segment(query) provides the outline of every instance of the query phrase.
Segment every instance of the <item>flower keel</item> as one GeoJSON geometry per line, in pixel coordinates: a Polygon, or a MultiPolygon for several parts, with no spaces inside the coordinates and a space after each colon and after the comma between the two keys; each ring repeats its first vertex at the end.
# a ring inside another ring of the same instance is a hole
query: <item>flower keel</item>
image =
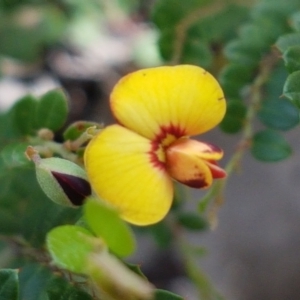
{"type": "Polygon", "coordinates": [[[217,165],[216,161],[222,158],[223,154],[222,150],[215,146],[187,138],[181,138],[169,146],[166,150],[166,167],[168,172],[172,178],[188,186],[196,188],[206,188],[210,186],[214,178],[222,178],[226,176],[226,172],[217,165]]]}

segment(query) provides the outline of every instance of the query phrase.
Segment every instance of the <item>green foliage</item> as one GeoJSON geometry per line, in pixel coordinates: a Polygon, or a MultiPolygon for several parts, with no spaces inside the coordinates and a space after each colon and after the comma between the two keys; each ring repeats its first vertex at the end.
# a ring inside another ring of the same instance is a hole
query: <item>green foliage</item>
{"type": "Polygon", "coordinates": [[[299,45],[300,43],[300,33],[290,33],[279,37],[275,44],[276,46],[282,53],[289,49],[290,47],[299,45]]]}
{"type": "Polygon", "coordinates": [[[66,130],[64,131],[63,136],[65,140],[70,140],[72,141],[77,139],[89,128],[94,126],[99,127],[101,126],[97,123],[88,121],[77,121],[68,126],[66,130]]]}
{"type": "Polygon", "coordinates": [[[27,95],[16,103],[13,109],[14,116],[13,117],[13,122],[18,131],[23,135],[31,134],[33,129],[35,128],[34,119],[37,104],[36,101],[37,101],[33,96],[29,95],[27,95]]]}
{"type": "Polygon", "coordinates": [[[50,231],[47,236],[47,247],[55,264],[56,264],[62,268],[69,270],[76,273],[82,273],[86,272],[88,256],[93,252],[97,252],[97,250],[101,250],[104,246],[95,238],[92,235],[89,231],[81,227],[70,225],[66,225],[57,227],[50,231]]]}
{"type": "Polygon", "coordinates": [[[163,58],[168,61],[178,57],[181,63],[193,64],[208,68],[212,65],[214,58],[214,47],[218,44],[231,37],[234,29],[240,22],[246,18],[246,9],[237,5],[226,5],[214,15],[205,15],[205,10],[212,2],[205,0],[182,1],[174,0],[162,0],[156,2],[153,9],[152,20],[160,31],[159,47],[163,58]],[[180,45],[177,44],[181,38],[180,45]],[[198,18],[194,17],[199,14],[198,18]],[[230,18],[231,22],[227,22],[230,18]],[[195,20],[190,22],[190,19],[195,20]]]}
{"type": "Polygon", "coordinates": [[[61,10],[54,5],[42,5],[39,7],[24,6],[16,7],[8,12],[2,12],[0,6],[0,13],[1,17],[0,26],[0,54],[6,56],[26,62],[33,62],[42,56],[45,47],[54,43],[60,39],[65,28],[66,24],[66,18],[61,10]]]}
{"type": "Polygon", "coordinates": [[[103,203],[94,199],[89,199],[85,206],[85,217],[88,224],[95,234],[103,239],[111,251],[120,256],[127,256],[133,253],[135,246],[135,240],[131,231],[127,224],[122,220],[120,218],[118,214],[115,210],[103,203]]]}
{"type": "Polygon", "coordinates": [[[60,129],[65,122],[67,117],[68,111],[67,101],[65,93],[59,89],[57,90],[53,90],[43,95],[37,105],[35,116],[36,128],[46,128],[50,129],[54,131],[60,129]]]}
{"type": "Polygon", "coordinates": [[[251,151],[255,158],[263,161],[270,162],[279,161],[284,159],[290,156],[292,152],[291,148],[285,139],[281,135],[274,131],[270,130],[265,130],[256,133],[253,138],[251,147],[251,151]]]}
{"type": "Polygon", "coordinates": [[[155,299],[153,300],[183,300],[185,299],[181,297],[168,291],[157,289],[159,290],[156,290],[155,295],[155,299]]]}
{"type": "Polygon", "coordinates": [[[231,133],[235,133],[241,130],[244,124],[247,111],[247,107],[246,106],[242,101],[238,100],[229,100],[227,104],[227,112],[225,116],[220,125],[220,127],[224,132],[231,133]]]}
{"type": "Polygon", "coordinates": [[[40,264],[34,263],[27,263],[21,270],[19,275],[20,295],[19,299],[24,300],[28,299],[37,300],[46,299],[53,300],[57,299],[66,300],[92,300],[92,297],[86,292],[82,290],[78,287],[83,280],[76,282],[76,280],[73,285],[61,276],[63,274],[55,274],[50,270],[40,264]]]}
{"type": "MultiPolygon", "coordinates": [[[[77,120],[65,129],[63,127],[68,117],[68,96],[62,89],[55,89],[38,98],[32,95],[25,95],[6,112],[0,112],[0,238],[0,253],[11,249],[9,260],[0,261],[5,269],[0,269],[0,300],[36,300],[147,299],[154,292],[153,300],[179,300],[184,298],[164,290],[156,290],[147,281],[140,266],[125,263],[121,260],[135,252],[136,243],[133,231],[120,217],[117,212],[97,198],[88,199],[81,210],[59,205],[63,202],[52,195],[63,194],[65,202],[70,203],[70,195],[81,195],[80,206],[91,192],[82,193],[82,180],[90,186],[82,166],[84,149],[92,134],[92,127],[102,130],[103,125],[88,121],[77,120]],[[39,153],[39,158],[31,162],[24,154],[29,145],[39,153]],[[63,143],[53,140],[53,136],[63,128],[63,143]]],[[[150,21],[154,23],[159,36],[158,47],[166,64],[196,64],[208,69],[218,77],[227,101],[227,112],[219,127],[223,132],[233,134],[239,133],[234,153],[227,153],[228,161],[226,168],[229,177],[236,168],[244,152],[249,150],[256,159],[266,162],[275,162],[290,157],[293,151],[283,134],[299,125],[300,93],[300,0],[290,0],[288,4],[283,0],[259,0],[256,4],[244,6],[225,1],[193,0],[188,1],[172,0],[158,0],[153,3],[150,21]]],[[[64,37],[72,22],[87,12],[105,13],[115,9],[134,16],[144,3],[134,0],[119,0],[107,7],[102,6],[96,1],[74,1],[64,0],[46,4],[40,0],[5,1],[0,2],[0,56],[28,63],[40,62],[49,48],[68,41],[64,37]]],[[[201,213],[186,211],[184,205],[187,194],[183,192],[182,186],[176,184],[173,204],[170,216],[158,223],[135,231],[150,234],[160,248],[175,247],[181,242],[180,235],[186,232],[201,232],[209,227],[204,214],[210,214],[219,204],[226,180],[214,184],[200,204],[201,213]]],[[[183,259],[192,265],[191,254],[206,253],[202,248],[198,251],[188,246],[191,251],[182,251],[183,259]]],[[[201,292],[207,292],[206,280],[201,273],[202,282],[198,287],[201,292]]]]}
{"type": "Polygon", "coordinates": [[[262,102],[262,106],[259,112],[260,119],[267,127],[280,130],[288,130],[294,127],[299,124],[299,112],[297,108],[292,103],[285,99],[271,99],[262,102]]]}
{"type": "Polygon", "coordinates": [[[173,240],[173,234],[171,229],[165,221],[162,221],[158,223],[150,226],[149,225],[148,229],[152,235],[156,242],[158,246],[162,248],[166,248],[170,247],[173,240]]]}
{"type": "MultiPolygon", "coordinates": [[[[0,158],[3,165],[3,166],[2,170],[4,175],[4,173],[6,168],[26,167],[30,165],[29,161],[24,154],[26,150],[28,145],[25,143],[16,142],[12,142],[4,147],[1,151],[0,154],[0,158]]],[[[1,166],[0,168],[0,175],[1,173],[1,166]]]]}
{"type": "Polygon", "coordinates": [[[3,269],[1,270],[0,271],[0,299],[3,300],[17,300],[19,299],[18,295],[19,295],[18,274],[18,270],[10,269],[3,269]]]}
{"type": "Polygon", "coordinates": [[[300,75],[300,71],[296,71],[289,75],[284,85],[283,90],[283,95],[289,99],[299,108],[300,108],[300,89],[299,85],[300,75]]]}
{"type": "Polygon", "coordinates": [[[197,213],[191,212],[180,212],[177,216],[177,220],[179,223],[179,224],[185,228],[196,231],[203,230],[208,228],[208,224],[206,220],[201,216],[197,213]]]}
{"type": "Polygon", "coordinates": [[[300,70],[300,46],[298,45],[294,46],[292,46],[287,49],[283,54],[283,58],[286,67],[289,72],[292,73],[296,71],[300,70]]]}

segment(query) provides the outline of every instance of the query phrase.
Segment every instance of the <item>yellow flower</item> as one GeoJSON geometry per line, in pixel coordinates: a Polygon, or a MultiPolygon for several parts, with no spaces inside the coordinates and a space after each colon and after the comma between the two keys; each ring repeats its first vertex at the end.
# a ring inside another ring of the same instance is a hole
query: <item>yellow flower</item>
{"type": "Polygon", "coordinates": [[[92,187],[101,198],[110,203],[118,209],[122,218],[131,223],[138,225],[148,225],[160,221],[168,212],[171,206],[173,197],[173,179],[192,187],[201,188],[209,187],[214,178],[223,178],[226,172],[215,164],[223,155],[222,150],[215,146],[190,139],[189,136],[200,134],[213,128],[222,120],[226,109],[226,102],[221,88],[213,76],[203,69],[195,66],[185,65],[145,69],[137,71],[122,78],[113,89],[110,100],[112,112],[120,125],[115,124],[107,127],[91,140],[85,151],[85,165],[92,187]]]}

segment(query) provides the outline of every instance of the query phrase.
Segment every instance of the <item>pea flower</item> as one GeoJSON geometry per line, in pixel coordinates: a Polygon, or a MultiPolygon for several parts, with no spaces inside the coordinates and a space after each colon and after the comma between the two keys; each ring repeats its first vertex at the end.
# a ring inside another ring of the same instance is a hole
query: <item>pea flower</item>
{"type": "Polygon", "coordinates": [[[178,66],[165,66],[140,70],[127,75],[118,82],[111,93],[110,102],[112,111],[119,124],[109,125],[92,139],[85,150],[85,165],[90,182],[95,192],[103,199],[118,209],[122,218],[130,223],[138,225],[147,225],[155,223],[163,219],[171,207],[173,196],[173,179],[194,188],[208,188],[214,179],[226,177],[225,171],[218,166],[216,161],[222,158],[223,154],[221,149],[213,145],[190,139],[190,136],[201,134],[215,127],[223,118],[226,108],[226,103],[222,90],[214,77],[202,68],[189,65],[178,66]]]}

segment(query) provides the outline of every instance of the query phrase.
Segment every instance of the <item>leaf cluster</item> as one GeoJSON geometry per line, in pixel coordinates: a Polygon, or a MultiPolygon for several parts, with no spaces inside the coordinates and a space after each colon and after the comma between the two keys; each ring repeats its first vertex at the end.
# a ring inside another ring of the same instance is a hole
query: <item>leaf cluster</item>
{"type": "Polygon", "coordinates": [[[251,152],[255,158],[265,161],[277,161],[288,157],[292,152],[290,146],[281,133],[296,127],[299,123],[299,97],[298,92],[299,52],[299,1],[291,0],[288,5],[282,0],[271,1],[263,0],[252,6],[237,5],[233,2],[225,4],[221,1],[188,1],[164,0],[157,2],[153,10],[153,21],[158,28],[160,35],[159,46],[163,58],[172,63],[188,63],[197,64],[219,73],[219,79],[227,100],[227,113],[220,126],[223,131],[227,133],[236,134],[242,130],[246,131],[245,144],[251,145],[251,152]],[[287,70],[291,74],[286,82],[287,70]],[[259,122],[253,120],[257,117],[259,122]],[[282,54],[282,60],[278,48],[282,54]]]}
{"type": "MultiPolygon", "coordinates": [[[[132,292],[124,282],[115,282],[118,272],[126,274],[135,281],[137,286],[146,283],[146,289],[150,289],[154,299],[183,299],[167,291],[153,289],[137,266],[128,267],[120,259],[131,254],[135,248],[135,237],[130,227],[121,220],[117,212],[98,201],[88,200],[82,209],[66,207],[50,201],[44,193],[43,184],[38,181],[34,169],[47,166],[51,174],[51,169],[68,174],[72,173],[72,163],[67,160],[71,158],[80,164],[82,153],[79,148],[72,149],[72,143],[85,142],[86,132],[102,126],[93,122],[79,121],[69,125],[61,134],[63,144],[53,141],[54,132],[60,130],[67,120],[68,112],[68,101],[66,95],[60,88],[49,92],[38,98],[31,95],[24,96],[8,111],[0,114],[2,128],[0,138],[1,143],[0,154],[0,177],[2,184],[0,195],[0,215],[1,219],[0,236],[4,238],[0,245],[2,252],[9,251],[10,255],[1,263],[0,276],[0,298],[11,299],[57,299],[58,296],[65,300],[90,299],[100,292],[99,300],[104,292],[118,298],[115,291],[122,288],[124,296],[132,292]],[[40,149],[41,159],[48,163],[34,165],[25,155],[30,144],[40,149]],[[102,269],[107,267],[112,276],[107,283],[102,277],[102,269]],[[55,160],[43,159],[44,156],[58,156],[55,160]],[[56,164],[62,161],[60,165],[51,167],[52,160],[56,164]],[[98,264],[103,267],[92,268],[98,264]]],[[[199,227],[199,221],[196,216],[194,221],[182,220],[182,224],[187,223],[186,227],[199,227]]],[[[178,202],[183,200],[178,195],[178,202]]]]}

